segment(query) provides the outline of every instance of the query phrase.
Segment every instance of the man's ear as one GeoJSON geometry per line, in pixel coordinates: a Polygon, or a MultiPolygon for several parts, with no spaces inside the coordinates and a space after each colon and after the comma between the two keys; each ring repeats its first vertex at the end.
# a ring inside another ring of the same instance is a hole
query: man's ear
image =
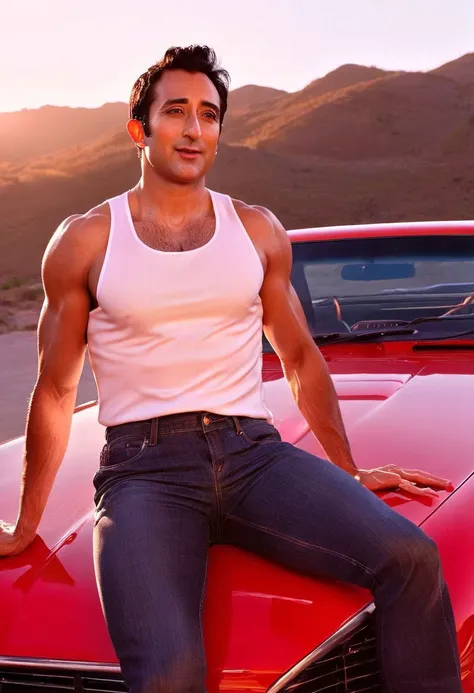
{"type": "Polygon", "coordinates": [[[135,119],[130,119],[127,123],[127,130],[129,135],[137,147],[141,149],[145,148],[145,135],[142,123],[135,119]]]}

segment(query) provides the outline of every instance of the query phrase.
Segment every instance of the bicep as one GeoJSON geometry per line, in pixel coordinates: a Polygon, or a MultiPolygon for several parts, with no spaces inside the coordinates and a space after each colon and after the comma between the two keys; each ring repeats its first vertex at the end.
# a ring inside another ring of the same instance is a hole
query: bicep
{"type": "Polygon", "coordinates": [[[292,363],[299,361],[307,348],[315,349],[313,340],[309,331],[305,315],[299,298],[291,283],[292,254],[290,242],[284,229],[276,228],[267,258],[267,269],[261,292],[263,308],[263,322],[265,335],[277,354],[283,362],[292,363]]]}
{"type": "Polygon", "coordinates": [[[84,361],[86,345],[86,334],[90,305],[90,299],[85,278],[85,270],[80,255],[76,255],[69,239],[64,236],[53,240],[46,252],[43,264],[43,282],[45,298],[38,326],[38,384],[48,388],[61,396],[75,390],[79,381],[84,361]]]}
{"type": "Polygon", "coordinates": [[[262,295],[262,300],[264,308],[263,323],[265,336],[283,362],[291,363],[299,361],[307,348],[314,348],[314,344],[308,328],[305,315],[298,297],[292,286],[282,281],[268,281],[262,295]]]}

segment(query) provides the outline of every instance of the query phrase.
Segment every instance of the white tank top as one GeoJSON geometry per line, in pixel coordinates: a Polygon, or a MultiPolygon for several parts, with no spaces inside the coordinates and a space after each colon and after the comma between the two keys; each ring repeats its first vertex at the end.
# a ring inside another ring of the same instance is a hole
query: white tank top
{"type": "Polygon", "coordinates": [[[224,415],[258,417],[272,421],[272,415],[265,405],[262,382],[262,307],[259,293],[263,279],[263,268],[255,248],[237,214],[229,196],[210,191],[216,222],[214,235],[204,246],[189,251],[167,252],[152,249],[140,240],[135,230],[126,193],[109,200],[111,224],[107,249],[97,288],[98,307],[90,313],[88,328],[89,355],[99,394],[99,422],[106,426],[191,411],[206,411],[224,415]]]}

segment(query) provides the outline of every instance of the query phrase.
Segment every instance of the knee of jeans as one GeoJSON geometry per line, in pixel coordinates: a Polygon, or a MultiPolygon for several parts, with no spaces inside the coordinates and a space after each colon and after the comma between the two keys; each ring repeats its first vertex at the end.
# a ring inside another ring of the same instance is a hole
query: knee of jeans
{"type": "Polygon", "coordinates": [[[437,546],[434,541],[415,525],[411,523],[407,523],[392,535],[388,545],[388,559],[391,569],[397,572],[404,579],[410,578],[422,580],[428,586],[430,579],[438,583],[440,567],[440,559],[437,546]]]}

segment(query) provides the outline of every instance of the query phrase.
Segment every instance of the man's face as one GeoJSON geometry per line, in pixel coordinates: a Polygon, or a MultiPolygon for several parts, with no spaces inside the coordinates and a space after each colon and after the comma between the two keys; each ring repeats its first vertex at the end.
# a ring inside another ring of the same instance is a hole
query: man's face
{"type": "Polygon", "coordinates": [[[192,73],[181,70],[171,70],[165,72],[154,88],[154,96],[149,113],[149,130],[152,136],[146,137],[144,155],[159,175],[176,182],[191,183],[201,179],[211,167],[214,161],[220,133],[219,117],[220,101],[218,93],[210,79],[202,73],[192,73]]]}

